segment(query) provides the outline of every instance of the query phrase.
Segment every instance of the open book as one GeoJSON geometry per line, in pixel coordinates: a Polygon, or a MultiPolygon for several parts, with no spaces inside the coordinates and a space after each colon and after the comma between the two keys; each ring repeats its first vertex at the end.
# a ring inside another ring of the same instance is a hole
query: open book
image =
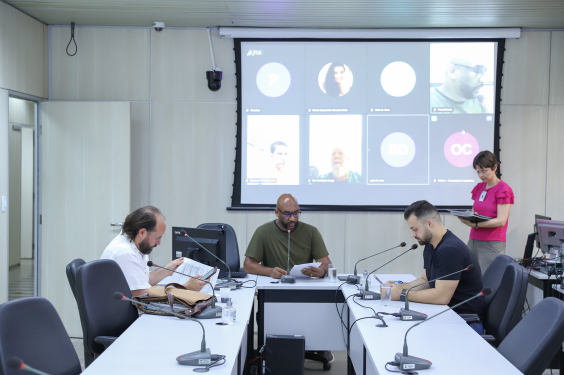
{"type": "Polygon", "coordinates": [[[485,221],[493,219],[492,217],[483,216],[471,211],[472,210],[448,210],[452,215],[460,217],[474,223],[479,222],[485,221]]]}
{"type": "MultiPolygon", "coordinates": [[[[214,268],[185,257],[184,261],[175,271],[188,275],[193,276],[198,275],[196,274],[203,275],[214,268]]],[[[164,285],[170,283],[177,283],[183,285],[189,280],[189,277],[174,273],[173,275],[166,278],[159,282],[159,285],[164,285]]],[[[209,282],[215,287],[219,273],[219,270],[211,276],[209,282]]],[[[202,288],[201,292],[206,293],[213,294],[209,283],[202,288]]]]}

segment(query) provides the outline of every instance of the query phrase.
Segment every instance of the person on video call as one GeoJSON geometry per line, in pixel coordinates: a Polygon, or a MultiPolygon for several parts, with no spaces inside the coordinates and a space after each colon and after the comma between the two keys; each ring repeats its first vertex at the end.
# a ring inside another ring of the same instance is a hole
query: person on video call
{"type": "Polygon", "coordinates": [[[488,113],[486,106],[479,98],[479,93],[484,84],[483,77],[487,68],[471,58],[460,57],[451,59],[445,72],[445,79],[443,84],[439,86],[431,88],[430,98],[431,112],[436,113],[473,114],[488,113]],[[436,108],[453,108],[452,112],[442,112],[432,111],[436,108]]]}
{"type": "Polygon", "coordinates": [[[349,169],[350,159],[346,152],[340,147],[336,147],[332,152],[331,157],[331,163],[332,169],[329,173],[318,176],[317,178],[322,180],[327,179],[333,179],[337,182],[345,182],[349,184],[359,184],[360,182],[361,175],[349,169]]]}
{"type": "Polygon", "coordinates": [[[288,147],[285,143],[281,141],[276,142],[272,143],[270,149],[271,153],[272,165],[272,177],[277,180],[272,184],[281,185],[292,185],[298,183],[298,176],[289,171],[286,166],[288,159],[288,147]]]}
{"type": "Polygon", "coordinates": [[[350,89],[350,84],[347,79],[347,70],[345,65],[341,63],[332,63],[327,71],[324,83],[324,88],[327,95],[334,96],[342,96],[348,93],[350,89]]]}

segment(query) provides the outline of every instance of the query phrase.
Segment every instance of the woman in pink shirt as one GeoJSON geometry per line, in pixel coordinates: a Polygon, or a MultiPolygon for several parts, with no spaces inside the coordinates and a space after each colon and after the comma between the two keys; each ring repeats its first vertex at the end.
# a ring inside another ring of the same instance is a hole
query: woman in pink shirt
{"type": "Polygon", "coordinates": [[[495,155],[489,151],[482,151],[475,156],[473,166],[482,182],[477,184],[471,192],[474,202],[473,211],[481,215],[492,217],[493,219],[483,222],[475,223],[459,218],[465,224],[471,227],[470,237],[468,246],[476,257],[483,274],[497,255],[505,253],[506,241],[506,235],[511,204],[514,204],[514,195],[512,189],[496,175],[499,163],[495,155]]]}

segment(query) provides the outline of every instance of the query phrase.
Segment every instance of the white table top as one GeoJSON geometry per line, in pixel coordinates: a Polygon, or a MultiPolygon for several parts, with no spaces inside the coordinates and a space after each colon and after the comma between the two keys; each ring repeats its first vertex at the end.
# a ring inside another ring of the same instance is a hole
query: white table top
{"type": "MultiPolygon", "coordinates": [[[[530,270],[529,275],[536,278],[540,280],[547,280],[549,279],[547,274],[544,273],[537,270],[530,270]]],[[[556,276],[555,275],[551,275],[550,280],[556,280],[556,276]]]]}
{"type": "MultiPolygon", "coordinates": [[[[82,373],[87,375],[98,374],[129,374],[133,375],[146,374],[192,374],[193,366],[182,366],[177,363],[176,358],[181,355],[201,349],[202,330],[198,323],[173,317],[160,316],[143,314],[99,357],[82,373]]],[[[206,334],[206,346],[210,349],[212,354],[226,355],[226,363],[210,369],[210,373],[225,374],[231,374],[233,369],[237,366],[238,354],[242,341],[250,316],[255,294],[255,288],[243,288],[231,292],[231,296],[236,312],[237,319],[235,324],[224,326],[215,324],[222,319],[199,320],[204,325],[206,334]]],[[[222,308],[225,304],[218,303],[222,308]]]]}
{"type": "Polygon", "coordinates": [[[554,284],[553,283],[552,288],[555,290],[561,293],[562,294],[564,294],[564,290],[562,288],[559,284],[554,284]]]}
{"type": "MultiPolygon", "coordinates": [[[[329,282],[329,278],[311,278],[307,277],[303,278],[302,277],[296,278],[295,284],[281,283],[279,279],[274,279],[267,276],[258,276],[257,283],[257,289],[293,289],[316,290],[336,290],[344,281],[329,282]]],[[[340,276],[347,276],[346,275],[338,275],[340,276]]]]}
{"type": "MultiPolygon", "coordinates": [[[[472,329],[467,323],[451,310],[435,318],[431,319],[410,331],[407,340],[410,355],[426,359],[433,363],[430,369],[424,370],[425,374],[494,374],[499,375],[522,374],[472,329]]],[[[404,337],[406,330],[418,322],[407,322],[391,316],[383,316],[389,327],[385,328],[376,327],[380,322],[374,319],[365,319],[357,322],[362,339],[375,367],[380,374],[386,374],[385,364],[394,360],[395,353],[403,351],[404,337]]],[[[393,301],[391,307],[381,307],[381,301],[368,301],[356,299],[360,304],[371,307],[377,312],[386,312],[390,313],[399,312],[400,308],[405,306],[403,302],[393,301]]],[[[430,316],[445,310],[446,306],[424,304],[409,302],[410,309],[425,313],[430,316]]],[[[354,319],[373,315],[372,310],[360,306],[353,302],[351,297],[347,302],[354,319]]],[[[382,281],[391,280],[409,281],[416,279],[410,275],[378,275],[382,281]]],[[[342,288],[345,298],[357,292],[357,287],[345,284],[342,288]]],[[[397,367],[387,366],[394,371],[397,367]]]]}

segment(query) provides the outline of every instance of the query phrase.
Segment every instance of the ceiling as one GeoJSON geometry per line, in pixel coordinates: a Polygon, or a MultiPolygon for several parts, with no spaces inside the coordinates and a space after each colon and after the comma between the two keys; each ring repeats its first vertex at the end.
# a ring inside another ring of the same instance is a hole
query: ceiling
{"type": "Polygon", "coordinates": [[[151,26],[152,21],[164,21],[167,27],[212,27],[221,26],[317,28],[431,28],[454,27],[518,27],[532,29],[564,29],[564,0],[348,0],[120,0],[0,0],[8,3],[48,25],[60,25],[74,22],[79,25],[122,26],[151,26]]]}

